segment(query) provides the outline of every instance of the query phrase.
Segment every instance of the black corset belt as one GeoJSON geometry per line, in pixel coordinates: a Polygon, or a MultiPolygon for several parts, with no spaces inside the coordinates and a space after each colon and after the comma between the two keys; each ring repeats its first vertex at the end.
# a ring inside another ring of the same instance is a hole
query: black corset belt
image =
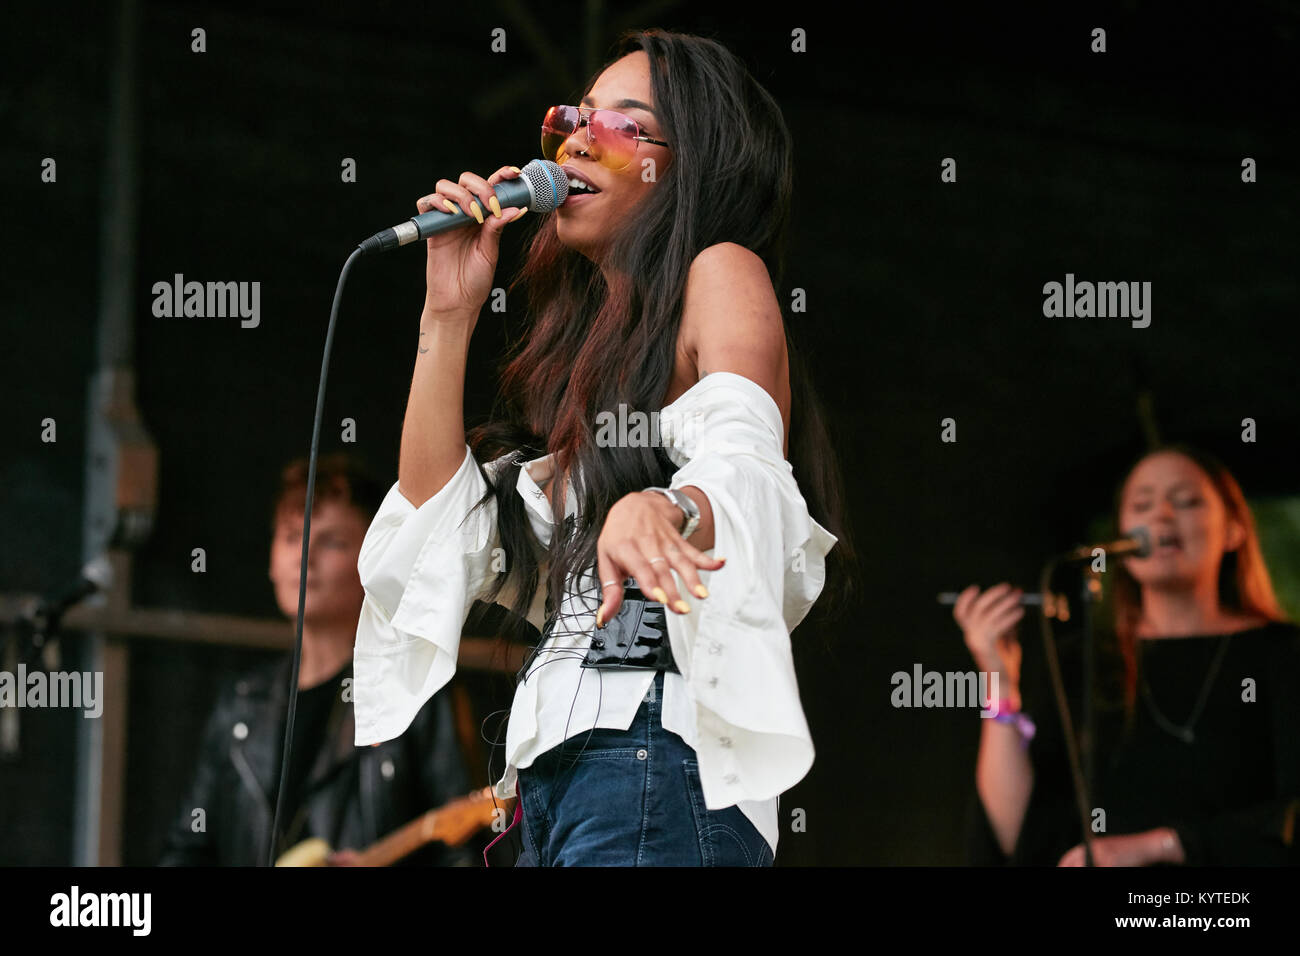
{"type": "MultiPolygon", "coordinates": [[[[672,653],[667,627],[667,610],[661,602],[649,599],[641,592],[634,578],[627,578],[624,583],[623,599],[618,612],[603,628],[592,628],[591,643],[581,667],[607,670],[632,669],[663,671],[680,674],[672,653]]],[[[558,616],[553,616],[546,622],[540,640],[516,675],[516,684],[527,679],[535,662],[552,636],[558,616]]]]}
{"type": "Polygon", "coordinates": [[[623,599],[618,612],[604,627],[593,629],[590,648],[582,664],[584,668],[618,669],[629,668],[660,670],[680,674],[673,657],[667,626],[667,611],[663,603],[647,598],[638,587],[634,578],[627,578],[624,583],[623,599]]]}

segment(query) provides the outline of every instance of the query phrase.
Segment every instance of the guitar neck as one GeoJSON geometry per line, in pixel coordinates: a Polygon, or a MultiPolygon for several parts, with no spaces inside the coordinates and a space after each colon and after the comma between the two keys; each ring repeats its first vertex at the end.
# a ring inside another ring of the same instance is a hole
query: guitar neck
{"type": "Polygon", "coordinates": [[[436,839],[436,825],[438,810],[431,810],[389,834],[360,853],[359,865],[366,866],[386,867],[409,855],[436,839]]]}
{"type": "Polygon", "coordinates": [[[492,821],[495,808],[490,785],[444,807],[428,811],[365,849],[358,854],[358,866],[389,866],[435,840],[458,844],[478,830],[492,821]]]}

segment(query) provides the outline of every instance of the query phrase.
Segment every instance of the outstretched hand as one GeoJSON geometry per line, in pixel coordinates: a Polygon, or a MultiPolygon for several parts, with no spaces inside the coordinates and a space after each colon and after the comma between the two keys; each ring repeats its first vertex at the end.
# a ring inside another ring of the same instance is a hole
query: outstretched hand
{"type": "Polygon", "coordinates": [[[726,559],[708,557],[687,542],[680,534],[682,512],[659,493],[642,491],[625,495],[610,508],[597,543],[597,567],[602,599],[597,615],[597,626],[602,627],[618,613],[623,595],[623,583],[627,577],[635,578],[640,589],[679,614],[689,613],[690,607],[678,590],[672,571],[676,570],[691,593],[704,600],[709,593],[700,580],[696,569],[719,570],[726,559]]]}

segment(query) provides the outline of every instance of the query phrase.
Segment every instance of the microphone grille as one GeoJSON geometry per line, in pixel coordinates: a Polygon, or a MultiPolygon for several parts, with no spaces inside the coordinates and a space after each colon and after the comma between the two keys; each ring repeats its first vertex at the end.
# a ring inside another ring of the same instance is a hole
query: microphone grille
{"type": "Polygon", "coordinates": [[[1134,528],[1129,531],[1128,536],[1136,540],[1138,544],[1138,550],[1136,553],[1138,557],[1145,557],[1149,556],[1152,550],[1152,540],[1149,530],[1144,526],[1140,526],[1134,528]]]}
{"type": "Polygon", "coordinates": [[[521,175],[529,183],[534,201],[531,207],[533,211],[542,213],[551,212],[566,201],[569,189],[567,177],[557,163],[543,159],[534,159],[521,168],[521,175]]]}

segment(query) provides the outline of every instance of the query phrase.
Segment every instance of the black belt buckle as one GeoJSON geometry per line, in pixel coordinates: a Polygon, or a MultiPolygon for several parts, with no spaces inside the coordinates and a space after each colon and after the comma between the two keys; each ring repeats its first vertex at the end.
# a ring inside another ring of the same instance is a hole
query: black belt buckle
{"type": "Polygon", "coordinates": [[[582,664],[584,668],[614,669],[629,668],[659,670],[680,674],[673,657],[667,626],[667,610],[662,603],[646,598],[632,577],[624,581],[623,599],[618,612],[604,627],[593,629],[590,648],[582,664]]]}

